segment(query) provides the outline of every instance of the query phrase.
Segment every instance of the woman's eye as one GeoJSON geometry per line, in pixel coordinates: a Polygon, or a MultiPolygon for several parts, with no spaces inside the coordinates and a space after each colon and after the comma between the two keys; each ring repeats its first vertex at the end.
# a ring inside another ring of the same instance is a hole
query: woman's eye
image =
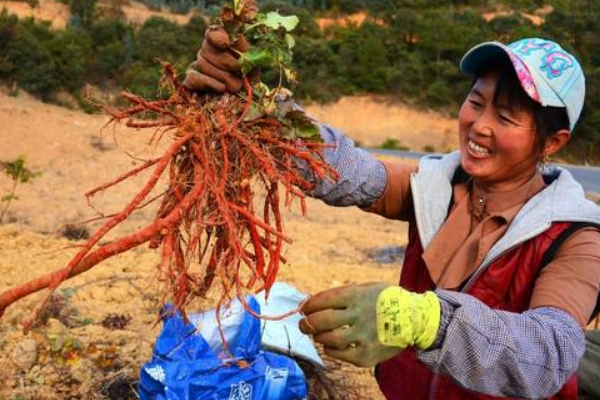
{"type": "Polygon", "coordinates": [[[469,102],[472,106],[477,107],[481,107],[482,105],[479,101],[471,99],[470,101],[469,99],[469,102]]]}
{"type": "Polygon", "coordinates": [[[507,123],[514,124],[514,122],[511,117],[508,116],[500,113],[499,118],[502,122],[507,123]]]}

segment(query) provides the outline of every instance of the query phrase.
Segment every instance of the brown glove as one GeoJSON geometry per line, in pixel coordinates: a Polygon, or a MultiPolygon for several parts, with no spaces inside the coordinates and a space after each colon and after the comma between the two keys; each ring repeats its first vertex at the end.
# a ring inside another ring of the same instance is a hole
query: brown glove
{"type": "Polygon", "coordinates": [[[197,59],[188,66],[185,79],[183,85],[190,90],[205,92],[215,92],[222,93],[226,91],[232,93],[238,92],[243,87],[243,79],[241,75],[240,66],[238,62],[238,55],[231,49],[234,49],[240,52],[244,52],[248,49],[248,45],[243,35],[234,43],[232,44],[228,34],[222,27],[214,25],[207,28],[203,42],[201,47],[197,54],[197,59]]]}

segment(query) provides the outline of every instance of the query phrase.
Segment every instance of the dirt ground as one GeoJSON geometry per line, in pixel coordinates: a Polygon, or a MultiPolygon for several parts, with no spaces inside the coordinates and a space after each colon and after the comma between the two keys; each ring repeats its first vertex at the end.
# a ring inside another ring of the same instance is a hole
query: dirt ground
{"type": "MultiPolygon", "coordinates": [[[[20,324],[41,296],[35,295],[18,302],[9,308],[0,321],[0,400],[55,399],[110,399],[121,400],[133,398],[140,365],[150,360],[153,343],[161,327],[154,325],[160,304],[156,276],[157,254],[145,247],[141,247],[100,264],[90,271],[63,284],[42,324],[24,336],[20,324]]],[[[134,157],[147,158],[161,150],[147,147],[148,135],[141,131],[103,128],[107,118],[101,115],[90,115],[39,102],[24,95],[16,98],[0,94],[0,161],[8,162],[23,154],[28,169],[42,174],[17,188],[18,199],[11,204],[5,224],[0,226],[0,291],[64,266],[83,242],[66,238],[81,226],[91,232],[99,226],[97,222],[77,225],[98,215],[87,205],[83,193],[133,167],[137,162],[134,157]]],[[[397,282],[399,263],[386,264],[374,261],[370,256],[374,248],[403,245],[406,240],[406,226],[403,222],[385,220],[354,208],[334,209],[314,200],[309,200],[307,217],[302,217],[296,207],[285,214],[286,230],[295,242],[284,250],[287,261],[278,278],[309,294],[328,288],[353,283],[373,281],[397,282]]],[[[355,368],[328,360],[329,374],[340,387],[340,399],[345,399],[346,390],[355,390],[362,399],[381,399],[370,369],[355,368]]],[[[108,214],[120,209],[140,186],[142,175],[92,199],[93,207],[108,214]]],[[[144,209],[114,233],[119,235],[143,226],[152,218],[152,210],[144,209]]],[[[3,174],[0,178],[0,196],[6,194],[10,187],[10,180],[3,174]]],[[[198,309],[208,308],[211,304],[199,302],[198,309]]]]}

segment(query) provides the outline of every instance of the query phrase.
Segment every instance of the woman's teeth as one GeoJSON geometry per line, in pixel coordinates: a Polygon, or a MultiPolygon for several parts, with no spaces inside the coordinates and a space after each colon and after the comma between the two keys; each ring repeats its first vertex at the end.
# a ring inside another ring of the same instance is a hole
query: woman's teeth
{"type": "Polygon", "coordinates": [[[468,141],[468,147],[470,151],[476,154],[481,155],[487,155],[491,154],[490,150],[487,149],[481,146],[480,146],[472,141],[468,141]]]}

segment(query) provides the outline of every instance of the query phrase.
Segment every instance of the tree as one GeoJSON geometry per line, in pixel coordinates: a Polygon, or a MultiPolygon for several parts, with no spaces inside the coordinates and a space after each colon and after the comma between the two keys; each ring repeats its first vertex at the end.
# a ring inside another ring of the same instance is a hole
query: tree
{"type": "Polygon", "coordinates": [[[32,21],[25,21],[18,25],[16,34],[14,40],[8,44],[7,58],[14,67],[14,77],[20,86],[31,93],[39,96],[46,100],[50,95],[58,86],[57,80],[58,78],[55,73],[55,64],[50,51],[46,46],[46,42],[42,38],[50,39],[54,36],[52,31],[46,26],[36,24],[32,21]]]}
{"type": "Polygon", "coordinates": [[[358,28],[353,27],[345,28],[337,28],[333,30],[332,49],[339,59],[339,72],[344,80],[348,82],[351,89],[374,92],[383,92],[387,81],[391,75],[391,64],[387,57],[387,49],[384,44],[385,28],[366,22],[358,28]]]}
{"type": "MultiPolygon", "coordinates": [[[[195,53],[189,49],[190,38],[186,37],[183,27],[159,17],[152,17],[144,23],[137,36],[138,52],[139,60],[147,65],[154,64],[156,58],[172,62],[182,61],[185,66],[194,59],[195,53]]],[[[196,42],[195,47],[199,46],[196,42]]]]}
{"type": "Polygon", "coordinates": [[[9,15],[6,9],[4,7],[0,13],[0,79],[7,80],[14,78],[13,77],[15,65],[8,55],[11,47],[11,43],[16,39],[19,21],[15,15],[9,15]]]}
{"type": "Polygon", "coordinates": [[[86,30],[91,28],[94,22],[96,11],[96,6],[97,0],[70,0],[70,8],[71,18],[69,24],[74,27],[79,28],[86,29],[86,30]]]}
{"type": "Polygon", "coordinates": [[[339,59],[333,52],[325,40],[312,38],[307,37],[297,42],[294,51],[294,67],[298,73],[298,77],[300,84],[294,91],[296,97],[323,102],[335,100],[344,92],[344,80],[340,78],[339,67],[339,59]]]}
{"type": "Polygon", "coordinates": [[[83,83],[87,65],[91,52],[91,41],[86,32],[78,31],[71,29],[67,29],[56,32],[52,39],[47,42],[46,46],[53,61],[56,90],[57,89],[72,91],[80,87],[83,83]]]}
{"type": "Polygon", "coordinates": [[[108,79],[120,81],[125,70],[127,70],[133,62],[137,51],[134,30],[132,26],[119,19],[108,19],[97,22],[90,31],[91,45],[93,50],[90,61],[87,79],[92,82],[100,84],[108,79]]]}

